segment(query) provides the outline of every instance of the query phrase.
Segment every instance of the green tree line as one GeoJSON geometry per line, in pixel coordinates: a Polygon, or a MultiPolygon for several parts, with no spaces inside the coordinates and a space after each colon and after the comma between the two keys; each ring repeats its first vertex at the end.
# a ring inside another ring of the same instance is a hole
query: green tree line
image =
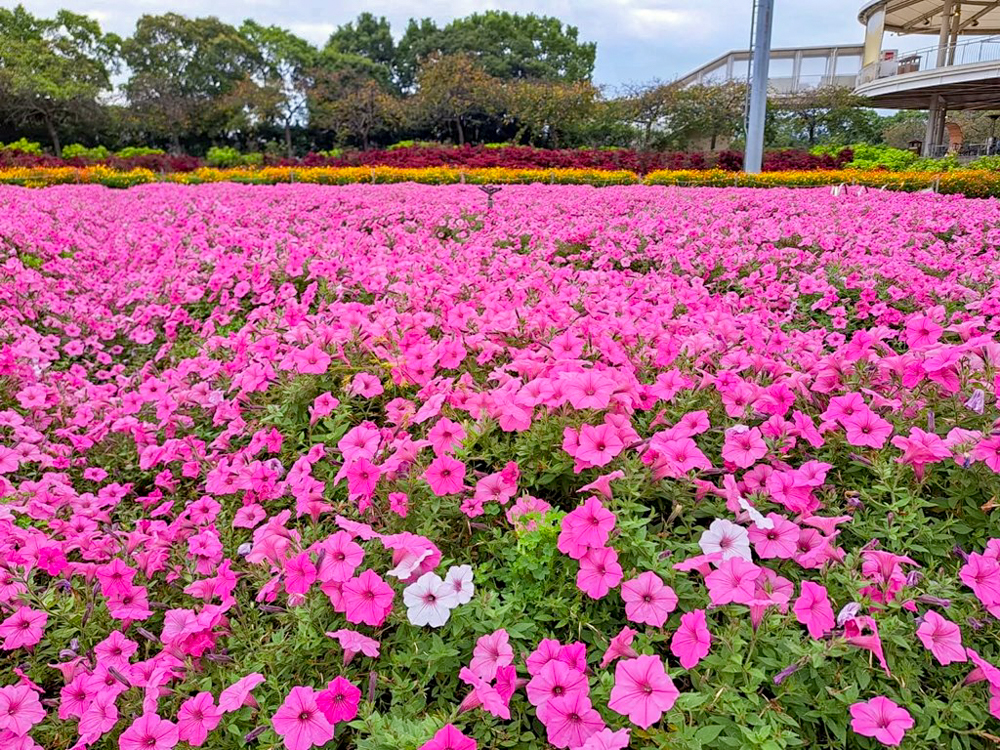
{"type": "MultiPolygon", "coordinates": [[[[335,30],[321,48],[281,27],[245,21],[237,27],[213,17],[192,18],[174,13],[141,16],[128,38],[104,32],[96,20],[61,9],[53,18],[39,18],[20,6],[0,10],[0,141],[26,136],[43,140],[57,156],[66,142],[111,146],[146,145],[199,154],[216,144],[292,155],[344,145],[364,149],[410,139],[474,144],[504,142],[550,147],[722,148],[740,137],[746,88],[740,83],[683,87],[659,81],[608,92],[592,83],[597,45],[580,39],[577,29],[552,17],[496,11],[479,12],[439,26],[433,19],[411,19],[402,34],[395,37],[387,20],[366,12],[335,30]]],[[[772,102],[768,139],[775,146],[799,146],[825,142],[879,142],[885,122],[848,91],[830,88],[772,102]]]]}

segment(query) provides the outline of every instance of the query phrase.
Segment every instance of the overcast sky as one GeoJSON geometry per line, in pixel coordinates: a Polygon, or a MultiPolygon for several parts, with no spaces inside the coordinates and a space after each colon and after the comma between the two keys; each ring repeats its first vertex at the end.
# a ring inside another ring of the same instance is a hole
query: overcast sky
{"type": "MultiPolygon", "coordinates": [[[[624,83],[672,79],[729,50],[747,48],[751,0],[510,0],[502,3],[479,0],[362,0],[356,4],[324,0],[21,0],[28,10],[38,15],[50,15],[61,6],[96,17],[107,30],[127,35],[140,14],[174,11],[189,15],[214,15],[234,24],[249,16],[262,23],[281,25],[316,43],[323,43],[332,30],[364,10],[388,17],[398,38],[410,16],[430,16],[441,24],[454,17],[488,9],[552,15],[578,27],[581,40],[597,41],[596,83],[614,86],[624,83]]],[[[863,30],[856,17],[862,0],[776,0],[773,46],[792,46],[862,43],[863,30]]]]}

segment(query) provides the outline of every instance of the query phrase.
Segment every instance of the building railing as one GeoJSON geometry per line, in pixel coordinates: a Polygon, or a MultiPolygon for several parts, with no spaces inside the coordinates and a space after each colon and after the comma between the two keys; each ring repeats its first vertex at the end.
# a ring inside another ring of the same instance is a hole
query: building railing
{"type": "Polygon", "coordinates": [[[931,145],[927,150],[927,156],[934,158],[942,158],[954,153],[961,161],[969,160],[985,156],[994,156],[1000,154],[1000,139],[992,139],[992,142],[974,143],[964,143],[956,147],[951,144],[943,144],[931,145]]]}
{"type": "Polygon", "coordinates": [[[905,74],[942,68],[985,62],[1000,61],[1000,36],[992,36],[968,41],[945,47],[943,65],[939,66],[938,61],[940,50],[938,46],[930,47],[902,54],[897,59],[879,61],[863,67],[857,81],[859,86],[877,80],[905,74]]]}

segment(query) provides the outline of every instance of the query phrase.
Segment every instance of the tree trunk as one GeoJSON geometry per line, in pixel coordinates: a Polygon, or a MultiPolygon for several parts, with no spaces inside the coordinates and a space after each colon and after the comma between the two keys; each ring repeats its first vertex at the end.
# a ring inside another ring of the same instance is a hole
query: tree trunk
{"type": "Polygon", "coordinates": [[[462,123],[460,115],[456,120],[457,131],[458,137],[458,145],[463,146],[465,143],[465,138],[462,123]]]}
{"type": "Polygon", "coordinates": [[[45,117],[45,123],[49,137],[53,147],[53,151],[56,157],[62,157],[61,145],[56,127],[52,119],[47,114],[45,117]]]}
{"type": "Polygon", "coordinates": [[[286,148],[286,155],[288,159],[293,159],[292,142],[290,125],[287,121],[284,126],[284,136],[286,148]]]}
{"type": "Polygon", "coordinates": [[[714,152],[716,148],[717,138],[717,134],[713,133],[711,137],[710,144],[710,152],[714,152]]]}
{"type": "Polygon", "coordinates": [[[176,155],[180,154],[181,150],[178,133],[172,132],[170,136],[171,152],[176,155]]]}

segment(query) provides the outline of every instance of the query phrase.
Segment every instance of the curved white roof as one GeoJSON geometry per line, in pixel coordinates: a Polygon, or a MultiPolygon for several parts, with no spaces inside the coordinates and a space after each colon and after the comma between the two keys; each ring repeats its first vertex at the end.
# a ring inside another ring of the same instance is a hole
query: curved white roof
{"type": "MultiPolygon", "coordinates": [[[[939,34],[941,27],[941,14],[945,0],[873,0],[864,5],[859,13],[859,21],[866,26],[868,19],[876,10],[885,9],[885,30],[905,34],[939,34]]],[[[1000,33],[1000,0],[953,0],[953,7],[960,8],[960,34],[964,35],[1000,33]]]]}

